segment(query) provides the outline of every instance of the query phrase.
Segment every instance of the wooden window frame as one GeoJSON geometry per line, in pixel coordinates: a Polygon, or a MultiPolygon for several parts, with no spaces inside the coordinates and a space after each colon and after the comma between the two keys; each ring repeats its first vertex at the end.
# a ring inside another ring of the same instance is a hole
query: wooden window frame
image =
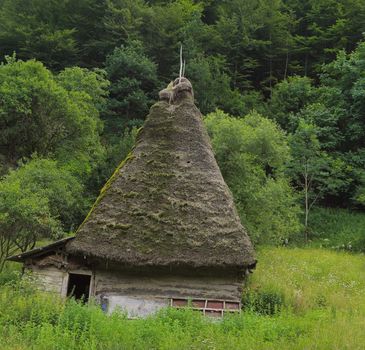
{"type": "Polygon", "coordinates": [[[62,297],[67,297],[67,293],[69,280],[69,275],[71,274],[75,274],[86,275],[90,276],[90,283],[88,300],[90,301],[91,298],[94,294],[95,278],[95,274],[90,270],[79,270],[75,269],[77,270],[72,270],[65,272],[65,273],[62,284],[62,288],[61,293],[62,297]]]}
{"type": "Polygon", "coordinates": [[[203,315],[215,317],[222,317],[226,314],[231,313],[241,313],[241,302],[237,301],[218,299],[211,299],[191,298],[187,298],[177,297],[175,298],[170,298],[170,307],[180,309],[188,307],[203,313],[203,315]],[[216,306],[220,303],[221,307],[216,306]]]}

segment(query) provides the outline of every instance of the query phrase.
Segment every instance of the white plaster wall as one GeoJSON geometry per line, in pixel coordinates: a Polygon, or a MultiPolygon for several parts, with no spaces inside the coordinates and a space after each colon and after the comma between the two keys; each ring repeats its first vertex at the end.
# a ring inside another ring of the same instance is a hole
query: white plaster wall
{"type": "Polygon", "coordinates": [[[127,312],[129,318],[141,317],[145,317],[156,312],[160,309],[167,306],[169,302],[168,299],[157,299],[138,297],[132,297],[120,295],[110,295],[107,297],[108,301],[108,313],[112,313],[118,309],[123,312],[127,312]]]}

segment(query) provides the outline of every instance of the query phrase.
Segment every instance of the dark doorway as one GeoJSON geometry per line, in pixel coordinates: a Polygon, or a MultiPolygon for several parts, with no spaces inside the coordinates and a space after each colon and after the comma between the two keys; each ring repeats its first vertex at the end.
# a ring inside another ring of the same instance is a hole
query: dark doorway
{"type": "Polygon", "coordinates": [[[67,296],[71,296],[78,300],[82,300],[87,303],[89,297],[90,285],[91,277],[90,275],[78,274],[70,273],[68,283],[67,296]]]}

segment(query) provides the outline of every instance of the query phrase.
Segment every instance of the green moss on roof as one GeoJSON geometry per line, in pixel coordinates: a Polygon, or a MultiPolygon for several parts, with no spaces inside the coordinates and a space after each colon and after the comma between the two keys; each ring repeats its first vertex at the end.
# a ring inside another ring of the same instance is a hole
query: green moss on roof
{"type": "Polygon", "coordinates": [[[151,265],[166,266],[179,265],[220,267],[225,266],[245,267],[255,262],[252,246],[247,234],[241,224],[230,192],[223,179],[213,154],[208,135],[203,125],[200,112],[194,104],[191,97],[185,92],[181,98],[175,98],[172,105],[165,101],[160,101],[152,107],[142,130],[139,131],[135,147],[131,153],[117,168],[102,190],[96,202],[78,231],[75,240],[69,243],[67,249],[71,252],[119,262],[133,266],[151,265]]]}

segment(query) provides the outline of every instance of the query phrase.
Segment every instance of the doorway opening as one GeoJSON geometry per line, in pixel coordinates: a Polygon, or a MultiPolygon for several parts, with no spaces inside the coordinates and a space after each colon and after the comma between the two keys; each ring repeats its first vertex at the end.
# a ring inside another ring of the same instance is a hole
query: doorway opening
{"type": "Polygon", "coordinates": [[[90,275],[71,273],[69,273],[69,276],[67,292],[67,296],[71,296],[78,300],[83,300],[81,301],[87,302],[89,298],[90,287],[91,277],[90,275]]]}

